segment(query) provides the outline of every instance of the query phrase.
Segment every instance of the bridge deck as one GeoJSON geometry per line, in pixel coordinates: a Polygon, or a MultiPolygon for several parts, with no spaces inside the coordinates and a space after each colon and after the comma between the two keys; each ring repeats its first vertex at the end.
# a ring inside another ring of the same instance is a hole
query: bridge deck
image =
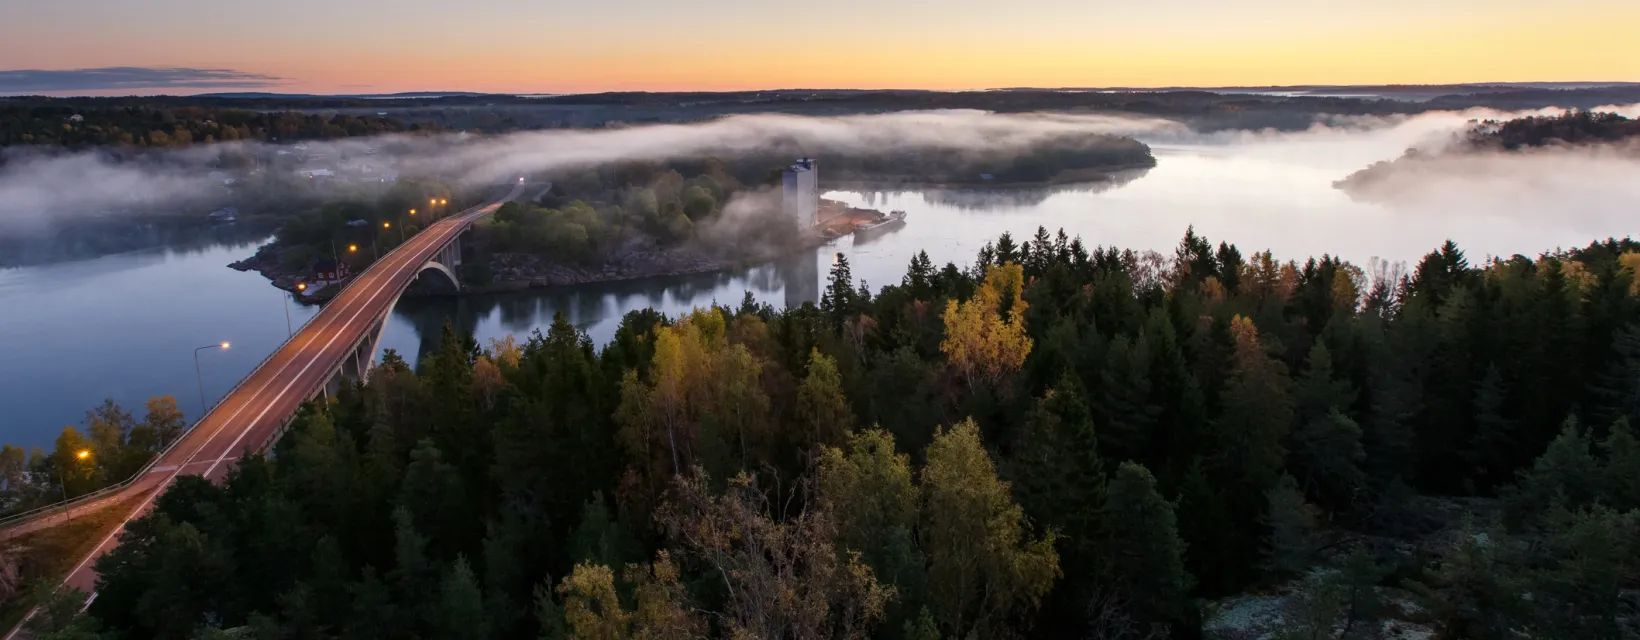
{"type": "Polygon", "coordinates": [[[390,252],[358,276],[319,313],[216,406],[140,478],[111,500],[148,494],[141,505],[73,569],[64,584],[93,593],[96,579],[94,560],[114,547],[125,523],[149,512],[153,501],[180,475],[199,475],[219,483],[239,458],[266,450],[301,404],[322,389],[357,345],[371,339],[370,333],[419,273],[421,266],[457,237],[474,220],[495,211],[502,202],[518,197],[522,184],[500,201],[457,214],[435,223],[390,252]]]}

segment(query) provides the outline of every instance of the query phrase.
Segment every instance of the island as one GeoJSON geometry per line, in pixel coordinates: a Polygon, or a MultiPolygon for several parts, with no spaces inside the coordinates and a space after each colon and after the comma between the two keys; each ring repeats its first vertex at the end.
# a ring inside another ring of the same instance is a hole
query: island
{"type": "MultiPolygon", "coordinates": [[[[1052,136],[1026,146],[999,141],[994,150],[982,153],[936,146],[902,146],[865,151],[813,140],[776,140],[757,152],[725,156],[618,162],[536,176],[522,199],[504,204],[494,215],[477,221],[464,245],[464,263],[458,268],[464,294],[718,271],[773,261],[857,231],[884,233],[905,222],[906,213],[854,208],[819,196],[830,188],[1013,188],[1112,181],[1121,173],[1155,166],[1149,147],[1131,138],[1097,133],[1052,136]]],[[[290,219],[254,256],[229,266],[260,272],[282,288],[302,291],[306,300],[323,301],[332,283],[343,281],[435,218],[461,209],[441,202],[480,203],[480,190],[463,191],[440,182],[405,180],[378,199],[324,203],[290,219]]]]}
{"type": "Polygon", "coordinates": [[[1440,174],[1464,169],[1451,161],[1480,158],[1489,154],[1551,153],[1598,147],[1608,148],[1615,153],[1640,157],[1640,121],[1610,112],[1578,110],[1551,116],[1530,116],[1504,121],[1493,120],[1475,121],[1467,131],[1457,134],[1435,149],[1409,149],[1399,158],[1375,163],[1334,183],[1335,187],[1358,199],[1376,201],[1392,197],[1400,180],[1440,174]]]}

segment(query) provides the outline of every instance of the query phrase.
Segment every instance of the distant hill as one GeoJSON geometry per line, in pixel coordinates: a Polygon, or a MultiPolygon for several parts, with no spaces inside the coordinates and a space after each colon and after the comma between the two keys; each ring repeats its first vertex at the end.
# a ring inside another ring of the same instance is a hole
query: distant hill
{"type": "Polygon", "coordinates": [[[472,92],[425,91],[427,92],[403,92],[387,94],[307,94],[260,92],[234,92],[195,94],[191,97],[208,98],[249,99],[401,99],[463,97],[477,97],[502,94],[491,94],[472,92]]]}

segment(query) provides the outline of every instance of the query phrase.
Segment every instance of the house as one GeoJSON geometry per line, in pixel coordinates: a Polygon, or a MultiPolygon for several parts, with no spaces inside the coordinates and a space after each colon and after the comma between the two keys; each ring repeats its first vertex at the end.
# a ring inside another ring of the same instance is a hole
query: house
{"type": "Polygon", "coordinates": [[[329,259],[322,259],[314,265],[313,280],[320,282],[327,283],[339,281],[348,277],[349,273],[348,265],[344,262],[339,262],[329,259]]]}

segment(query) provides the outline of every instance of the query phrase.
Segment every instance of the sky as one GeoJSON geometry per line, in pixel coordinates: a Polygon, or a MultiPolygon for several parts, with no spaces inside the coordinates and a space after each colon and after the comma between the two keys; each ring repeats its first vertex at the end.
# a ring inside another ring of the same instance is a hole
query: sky
{"type": "Polygon", "coordinates": [[[766,0],[283,0],[275,3],[220,0],[19,0],[7,3],[0,25],[0,92],[84,95],[265,91],[315,93],[376,93],[443,90],[533,94],[636,90],[666,91],[796,88],[917,88],[1247,86],[1319,84],[1422,84],[1518,81],[1640,81],[1640,41],[1632,30],[1640,21],[1640,3],[1633,0],[1347,0],[839,0],[773,3],[766,0]]]}

